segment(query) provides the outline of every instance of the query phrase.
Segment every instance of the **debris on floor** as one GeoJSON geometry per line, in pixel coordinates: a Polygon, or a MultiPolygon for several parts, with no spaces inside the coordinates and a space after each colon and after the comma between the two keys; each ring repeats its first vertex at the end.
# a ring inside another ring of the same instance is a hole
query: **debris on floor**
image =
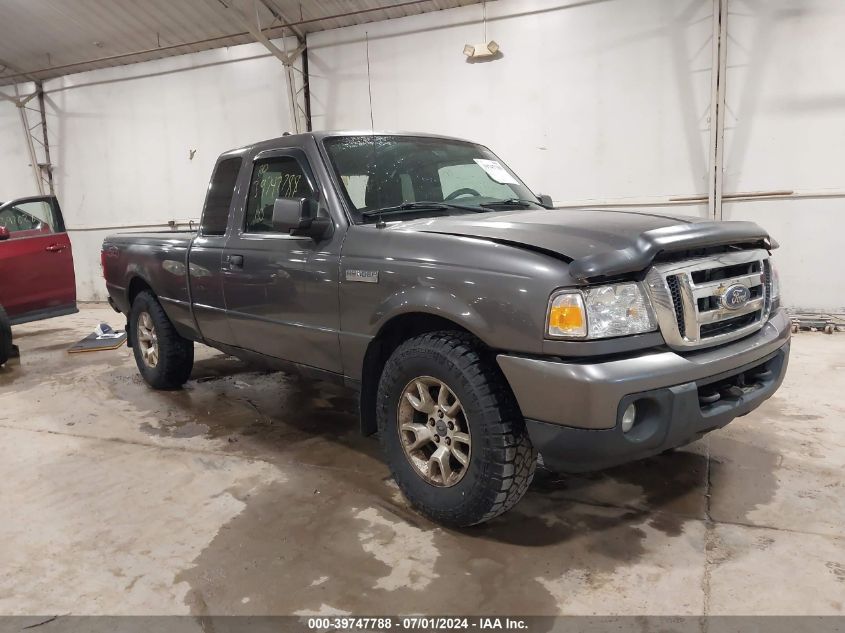
{"type": "Polygon", "coordinates": [[[68,349],[68,353],[78,353],[111,350],[117,349],[125,343],[127,337],[126,332],[120,331],[116,331],[105,323],[100,323],[92,333],[76,343],[68,349]]]}

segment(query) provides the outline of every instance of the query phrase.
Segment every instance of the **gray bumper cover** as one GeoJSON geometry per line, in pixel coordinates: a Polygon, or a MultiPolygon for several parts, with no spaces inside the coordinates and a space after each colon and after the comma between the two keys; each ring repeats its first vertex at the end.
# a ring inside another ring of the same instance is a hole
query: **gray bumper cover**
{"type": "Polygon", "coordinates": [[[603,362],[570,362],[499,355],[497,360],[515,395],[525,418],[537,421],[584,429],[611,429],[617,424],[619,403],[626,395],[703,380],[749,365],[770,355],[787,344],[790,336],[790,321],[783,309],[777,311],[757,333],[722,347],[681,355],[669,350],[603,362]]]}

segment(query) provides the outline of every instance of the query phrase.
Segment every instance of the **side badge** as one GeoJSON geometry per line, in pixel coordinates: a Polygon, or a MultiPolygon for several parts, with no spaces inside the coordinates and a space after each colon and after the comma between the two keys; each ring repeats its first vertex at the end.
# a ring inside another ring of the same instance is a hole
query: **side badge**
{"type": "Polygon", "coordinates": [[[374,283],[378,283],[379,277],[379,271],[359,270],[348,269],[345,273],[345,280],[351,282],[374,283]]]}

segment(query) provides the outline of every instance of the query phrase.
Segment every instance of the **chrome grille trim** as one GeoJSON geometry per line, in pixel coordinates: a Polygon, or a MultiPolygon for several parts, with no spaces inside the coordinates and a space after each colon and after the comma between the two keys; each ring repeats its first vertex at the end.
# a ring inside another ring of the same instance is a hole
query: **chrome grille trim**
{"type": "Polygon", "coordinates": [[[769,253],[763,249],[732,252],[704,258],[653,265],[646,275],[646,286],[662,335],[669,346],[676,349],[696,349],[722,344],[758,331],[768,319],[771,308],[771,291],[769,253]],[[749,301],[739,309],[729,309],[714,303],[718,301],[723,291],[733,284],[741,284],[748,288],[751,294],[749,301]],[[748,263],[748,270],[722,279],[695,282],[693,278],[716,274],[722,269],[748,263]],[[725,328],[712,335],[708,332],[718,323],[753,314],[750,322],[742,318],[742,325],[725,323],[725,328]]]}
{"type": "Polygon", "coordinates": [[[680,284],[676,275],[667,275],[666,281],[670,294],[679,332],[684,337],[686,334],[685,320],[683,310],[683,305],[681,297],[680,284]]]}

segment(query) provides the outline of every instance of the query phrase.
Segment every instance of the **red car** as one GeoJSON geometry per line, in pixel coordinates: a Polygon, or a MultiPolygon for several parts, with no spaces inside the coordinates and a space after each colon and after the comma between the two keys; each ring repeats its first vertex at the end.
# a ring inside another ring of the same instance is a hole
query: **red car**
{"type": "Polygon", "coordinates": [[[4,351],[11,350],[11,341],[6,341],[8,326],[77,312],[75,279],[71,244],[65,229],[59,203],[55,196],[23,198],[0,204],[0,364],[4,351]]]}

